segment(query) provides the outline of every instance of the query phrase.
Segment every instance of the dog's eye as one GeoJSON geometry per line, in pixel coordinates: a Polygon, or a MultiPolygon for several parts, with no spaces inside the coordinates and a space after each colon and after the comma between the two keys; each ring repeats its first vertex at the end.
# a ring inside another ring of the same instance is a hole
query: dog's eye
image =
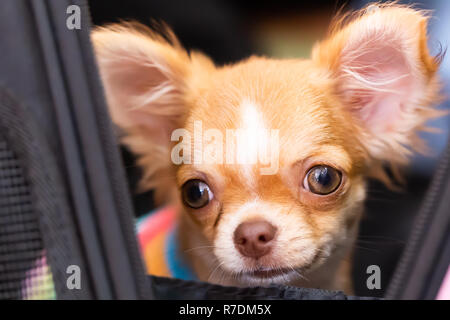
{"type": "Polygon", "coordinates": [[[196,180],[190,180],[185,183],[182,187],[182,197],[185,204],[192,208],[197,209],[201,208],[207,205],[213,198],[213,194],[207,184],[201,180],[194,179],[196,180]]]}
{"type": "Polygon", "coordinates": [[[340,186],[342,178],[341,172],[329,166],[323,165],[319,165],[311,168],[308,172],[304,180],[303,184],[306,189],[311,192],[317,194],[322,195],[326,195],[331,193],[335,191],[340,186]]]}

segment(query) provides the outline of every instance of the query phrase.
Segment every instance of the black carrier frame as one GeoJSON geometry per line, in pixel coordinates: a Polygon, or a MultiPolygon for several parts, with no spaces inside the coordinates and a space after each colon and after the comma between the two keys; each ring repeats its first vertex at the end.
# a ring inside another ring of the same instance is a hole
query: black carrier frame
{"type": "MultiPolygon", "coordinates": [[[[45,248],[47,261],[50,266],[56,293],[58,299],[257,299],[365,299],[358,297],[349,297],[339,292],[277,286],[268,288],[228,288],[202,283],[146,276],[135,237],[133,210],[118,146],[107,110],[89,37],[90,27],[89,8],[84,0],[2,0],[0,4],[0,160],[0,230],[10,231],[12,215],[19,211],[30,221],[27,225],[40,234],[38,238],[30,236],[29,242],[37,248],[45,248]],[[79,265],[82,271],[82,289],[71,290],[66,287],[67,274],[66,270],[69,265],[79,265]],[[67,9],[71,4],[81,7],[81,29],[70,30],[66,25],[67,9]],[[1,202],[11,199],[10,190],[21,195],[18,203],[1,202]],[[19,167],[20,175],[15,173],[19,167]]],[[[449,262],[450,252],[449,221],[450,178],[449,174],[450,152],[447,148],[417,219],[416,226],[388,290],[387,298],[433,299],[449,262]]],[[[31,249],[21,250],[20,243],[15,241],[15,256],[3,254],[2,248],[13,241],[0,236],[0,264],[13,260],[29,263],[34,257],[31,249]]],[[[0,279],[0,298],[4,281],[22,277],[19,272],[4,272],[0,279]]]]}

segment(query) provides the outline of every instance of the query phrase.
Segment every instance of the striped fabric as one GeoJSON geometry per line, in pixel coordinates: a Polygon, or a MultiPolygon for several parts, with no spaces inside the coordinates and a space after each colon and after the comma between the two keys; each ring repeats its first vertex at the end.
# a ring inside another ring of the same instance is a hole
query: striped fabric
{"type": "Polygon", "coordinates": [[[35,261],[34,267],[26,272],[26,278],[22,282],[22,288],[21,293],[22,299],[27,300],[52,300],[56,299],[56,295],[55,291],[51,272],[46,260],[46,254],[44,250],[41,257],[35,261]]]}
{"type": "Polygon", "coordinates": [[[149,274],[166,277],[171,277],[188,280],[194,280],[195,277],[184,258],[179,248],[179,242],[176,235],[176,210],[172,207],[167,207],[154,212],[150,213],[138,220],[137,225],[138,240],[140,245],[141,251],[143,257],[149,274]]]}

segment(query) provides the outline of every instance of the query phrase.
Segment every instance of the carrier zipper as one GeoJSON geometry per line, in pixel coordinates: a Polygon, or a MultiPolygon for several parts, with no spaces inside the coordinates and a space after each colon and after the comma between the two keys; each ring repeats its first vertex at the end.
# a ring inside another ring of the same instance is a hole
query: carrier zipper
{"type": "MultiPolygon", "coordinates": [[[[404,290],[407,281],[415,281],[415,279],[408,279],[408,276],[411,272],[415,263],[419,261],[415,261],[422,242],[430,226],[431,221],[435,214],[435,210],[438,205],[439,201],[449,201],[449,199],[441,199],[441,194],[447,181],[448,177],[450,158],[450,145],[448,145],[437,167],[432,181],[428,191],[413,225],[411,232],[400,260],[392,277],[387,291],[385,297],[387,299],[400,299],[404,298],[404,290]]],[[[433,261],[420,261],[420,263],[433,263],[433,261]]]]}

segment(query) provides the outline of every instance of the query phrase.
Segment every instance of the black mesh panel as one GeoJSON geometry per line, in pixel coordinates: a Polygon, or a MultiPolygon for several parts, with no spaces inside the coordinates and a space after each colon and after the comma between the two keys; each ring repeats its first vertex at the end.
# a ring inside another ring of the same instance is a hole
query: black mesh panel
{"type": "Polygon", "coordinates": [[[15,154],[9,147],[4,138],[0,135],[0,299],[14,299],[53,298],[54,294],[53,286],[44,250],[37,217],[33,210],[32,199],[28,182],[15,154]]]}

